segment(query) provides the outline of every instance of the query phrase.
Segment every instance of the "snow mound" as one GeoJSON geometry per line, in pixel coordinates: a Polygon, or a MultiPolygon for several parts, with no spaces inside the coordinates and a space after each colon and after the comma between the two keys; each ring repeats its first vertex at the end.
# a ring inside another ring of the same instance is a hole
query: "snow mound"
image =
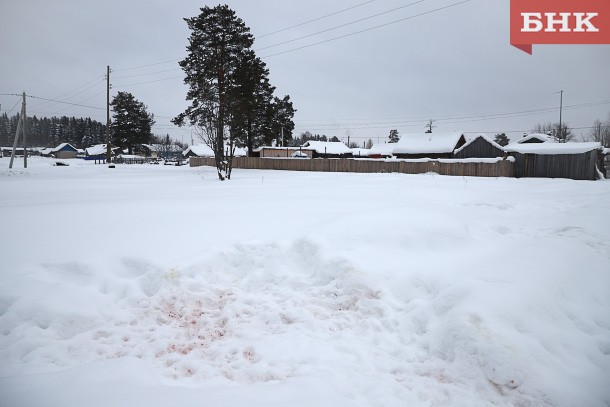
{"type": "MultiPolygon", "coordinates": [[[[35,280],[28,281],[30,297],[0,297],[1,359],[6,362],[0,370],[3,376],[14,374],[17,367],[30,366],[24,373],[34,373],[123,358],[142,360],[155,367],[161,376],[184,383],[227,382],[250,384],[310,377],[329,377],[344,396],[367,404],[374,400],[388,400],[388,396],[416,403],[485,405],[489,402],[507,405],[553,405],[557,400],[549,391],[548,384],[536,376],[555,364],[554,356],[566,350],[543,338],[518,309],[506,325],[493,324],[494,315],[475,306],[490,299],[478,298],[482,291],[438,277],[405,271],[404,288],[389,289],[342,258],[326,258],[319,246],[303,238],[289,243],[237,245],[230,250],[208,254],[190,267],[164,269],[137,257],[120,259],[112,271],[87,263],[41,264],[35,280]],[[532,332],[540,341],[540,351],[531,352],[532,332]],[[537,367],[530,370],[527,362],[537,358],[537,367]],[[351,372],[347,381],[341,372],[351,372]]],[[[549,319],[569,318],[567,309],[546,309],[549,319]]],[[[610,350],[610,342],[600,338],[600,346],[607,357],[610,350]]],[[[600,328],[573,320],[591,334],[600,328]]]]}

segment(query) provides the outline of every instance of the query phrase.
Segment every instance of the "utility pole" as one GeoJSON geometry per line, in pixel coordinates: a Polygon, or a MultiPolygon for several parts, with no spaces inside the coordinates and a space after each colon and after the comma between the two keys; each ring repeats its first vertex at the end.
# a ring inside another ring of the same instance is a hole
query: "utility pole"
{"type": "Polygon", "coordinates": [[[26,127],[27,122],[26,107],[26,95],[24,91],[23,94],[22,106],[23,126],[23,141],[24,163],[24,168],[27,168],[27,156],[26,127]]]}
{"type": "Polygon", "coordinates": [[[107,147],[106,152],[106,162],[109,163],[111,162],[110,134],[110,68],[111,67],[107,66],[107,72],[106,76],[107,82],[107,115],[106,120],[107,118],[106,125],[106,143],[107,147]]]}
{"type": "Polygon", "coordinates": [[[425,126],[429,128],[428,129],[426,132],[427,133],[432,133],[432,129],[437,126],[433,126],[433,124],[434,120],[430,119],[427,125],[425,126]]]}
{"type": "Polygon", "coordinates": [[[23,139],[24,161],[24,168],[27,168],[27,161],[26,138],[26,95],[23,91],[22,100],[22,107],[19,120],[18,121],[13,146],[10,163],[9,164],[9,170],[13,167],[14,158],[16,154],[16,149],[18,142],[20,131],[23,126],[23,139]]]}
{"type": "Polygon", "coordinates": [[[562,143],[562,102],[563,90],[562,90],[558,93],[560,93],[560,109],[559,128],[559,132],[557,140],[562,143]]]}

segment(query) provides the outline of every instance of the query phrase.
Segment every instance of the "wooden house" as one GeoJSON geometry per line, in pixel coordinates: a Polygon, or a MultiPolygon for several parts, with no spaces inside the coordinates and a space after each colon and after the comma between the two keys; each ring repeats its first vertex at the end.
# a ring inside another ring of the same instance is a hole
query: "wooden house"
{"type": "MultiPolygon", "coordinates": [[[[211,147],[206,144],[201,144],[197,145],[189,146],[186,150],[182,151],[182,155],[184,158],[197,157],[213,157],[215,156],[214,152],[211,147]]],[[[235,148],[234,157],[241,157],[246,156],[246,150],[243,148],[235,148]]],[[[225,149],[225,154],[228,154],[228,145],[225,149]]]]}
{"type": "Polygon", "coordinates": [[[309,158],[313,158],[314,150],[302,147],[284,147],[262,146],[255,150],[260,158],[289,158],[294,157],[296,153],[302,153],[296,155],[300,155],[305,154],[309,158]]]}
{"type": "Polygon", "coordinates": [[[460,159],[473,158],[490,158],[503,157],[505,154],[504,148],[483,134],[479,134],[461,147],[454,151],[454,158],[460,159]]]}
{"type": "Polygon", "coordinates": [[[394,144],[393,155],[399,158],[411,159],[428,158],[438,159],[443,158],[453,158],[454,151],[466,144],[466,138],[462,132],[454,132],[450,133],[427,133],[403,134],[398,142],[394,144]]]}
{"type": "Polygon", "coordinates": [[[352,150],[342,142],[329,142],[309,140],[300,147],[305,150],[312,150],[312,158],[349,158],[353,157],[352,150]]]}
{"type": "Polygon", "coordinates": [[[50,155],[54,156],[55,158],[62,159],[67,159],[76,158],[78,150],[69,143],[63,143],[50,151],[50,155]]]}

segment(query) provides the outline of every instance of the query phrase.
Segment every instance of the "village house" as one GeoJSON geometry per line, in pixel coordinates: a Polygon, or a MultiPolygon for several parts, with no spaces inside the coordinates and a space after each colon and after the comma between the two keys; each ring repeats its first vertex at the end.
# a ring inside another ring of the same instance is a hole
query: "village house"
{"type": "Polygon", "coordinates": [[[327,142],[321,141],[309,140],[301,146],[303,149],[312,150],[312,158],[349,158],[353,157],[352,150],[348,147],[342,142],[327,142]]]}
{"type": "Polygon", "coordinates": [[[262,146],[254,150],[255,156],[262,158],[293,158],[296,156],[300,156],[300,158],[313,158],[314,150],[312,149],[301,147],[280,147],[266,146],[262,146]]]}
{"type": "Polygon", "coordinates": [[[466,144],[466,139],[463,132],[454,132],[450,133],[428,133],[406,134],[401,135],[400,139],[397,143],[393,143],[393,155],[399,158],[411,159],[428,158],[436,159],[443,158],[453,158],[454,151],[466,144]]]}
{"type": "Polygon", "coordinates": [[[503,157],[505,154],[504,148],[483,134],[479,134],[462,146],[454,151],[454,158],[458,159],[477,158],[492,158],[503,157]]]}

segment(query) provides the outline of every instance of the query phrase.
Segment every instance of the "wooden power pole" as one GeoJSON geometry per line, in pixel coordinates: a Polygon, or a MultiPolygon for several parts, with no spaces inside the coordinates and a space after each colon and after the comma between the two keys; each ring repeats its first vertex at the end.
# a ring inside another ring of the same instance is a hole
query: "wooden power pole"
{"type": "Polygon", "coordinates": [[[563,94],[563,90],[562,90],[558,93],[560,93],[560,110],[559,123],[559,127],[558,141],[563,142],[567,141],[563,139],[562,128],[562,104],[563,94]]]}
{"type": "Polygon", "coordinates": [[[106,125],[106,146],[107,144],[106,153],[106,162],[110,164],[111,160],[110,134],[110,68],[111,67],[107,66],[107,72],[106,76],[107,82],[107,115],[106,120],[107,118],[106,125]]]}
{"type": "Polygon", "coordinates": [[[27,168],[27,159],[26,136],[26,95],[23,91],[22,98],[22,105],[20,117],[18,121],[13,146],[10,163],[9,164],[9,170],[13,167],[14,158],[16,154],[16,148],[18,143],[19,135],[22,128],[23,130],[23,140],[24,162],[24,168],[27,168]]]}

